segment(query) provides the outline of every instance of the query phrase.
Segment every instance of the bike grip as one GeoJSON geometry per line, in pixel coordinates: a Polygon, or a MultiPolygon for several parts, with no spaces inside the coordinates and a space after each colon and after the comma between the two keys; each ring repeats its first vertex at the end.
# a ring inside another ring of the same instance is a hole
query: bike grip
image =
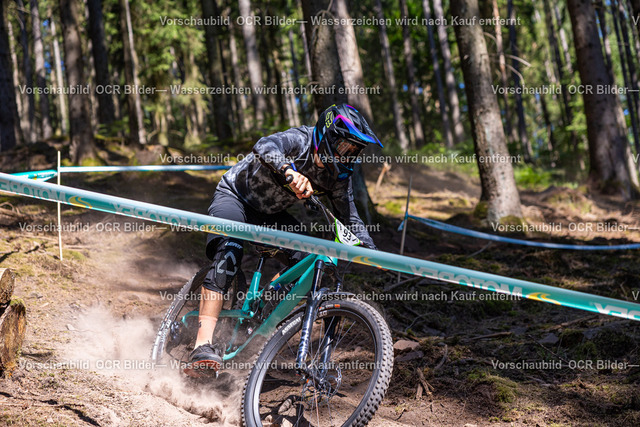
{"type": "Polygon", "coordinates": [[[289,184],[293,181],[294,178],[293,175],[286,175],[285,178],[286,183],[289,184]]]}

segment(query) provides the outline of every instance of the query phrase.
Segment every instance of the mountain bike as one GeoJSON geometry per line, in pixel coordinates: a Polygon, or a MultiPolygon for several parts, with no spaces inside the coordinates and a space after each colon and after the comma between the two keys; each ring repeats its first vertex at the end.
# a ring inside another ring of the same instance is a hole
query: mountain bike
{"type": "MultiPolygon", "coordinates": [[[[238,273],[219,319],[214,338],[227,344],[222,366],[233,366],[233,362],[254,359],[244,387],[242,401],[242,419],[246,426],[364,426],[372,419],[388,387],[393,367],[393,351],[390,330],[381,314],[351,293],[343,291],[337,260],[327,256],[310,254],[271,280],[262,280],[263,267],[268,259],[281,257],[285,249],[257,245],[259,258],[256,269],[247,288],[243,273],[238,273]]],[[[184,286],[174,300],[161,323],[152,350],[152,363],[159,364],[171,360],[186,363],[196,339],[200,289],[209,266],[194,275],[184,286]]],[[[317,197],[312,195],[307,203],[323,213],[337,241],[349,245],[360,245],[359,239],[332,214],[317,197]]]]}

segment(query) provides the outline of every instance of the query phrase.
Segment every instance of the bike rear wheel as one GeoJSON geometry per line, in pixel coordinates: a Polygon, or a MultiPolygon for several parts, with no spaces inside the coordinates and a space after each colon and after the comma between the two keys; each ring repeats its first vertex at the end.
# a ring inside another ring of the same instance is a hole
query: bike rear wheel
{"type": "MultiPolygon", "coordinates": [[[[189,354],[193,349],[198,329],[198,314],[201,297],[201,289],[205,276],[211,267],[207,266],[198,271],[181,289],[178,293],[173,296],[173,301],[166,313],[156,335],[151,355],[152,362],[161,365],[167,362],[187,363],[189,354]]],[[[242,302],[238,297],[238,291],[246,292],[246,285],[244,275],[239,271],[229,291],[225,296],[224,309],[239,308],[242,302]]],[[[214,336],[219,336],[227,337],[235,319],[221,318],[218,323],[214,336]]]]}
{"type": "Polygon", "coordinates": [[[256,361],[244,388],[242,415],[246,426],[292,425],[297,426],[362,426],[368,423],[377,409],[388,387],[392,371],[393,359],[392,339],[388,326],[380,314],[370,306],[358,300],[343,300],[338,303],[326,302],[321,305],[313,325],[306,365],[312,374],[303,385],[296,369],[296,355],[300,342],[303,313],[299,313],[282,325],[266,343],[256,361]]]}

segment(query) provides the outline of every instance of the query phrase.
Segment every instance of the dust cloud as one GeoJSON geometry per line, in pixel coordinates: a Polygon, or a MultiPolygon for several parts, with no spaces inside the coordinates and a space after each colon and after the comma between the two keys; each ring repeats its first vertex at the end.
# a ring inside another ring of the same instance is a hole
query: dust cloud
{"type": "Polygon", "coordinates": [[[165,368],[155,367],[150,360],[150,353],[157,326],[149,319],[144,317],[118,318],[104,306],[92,306],[79,315],[77,321],[67,327],[72,333],[72,339],[61,355],[61,359],[65,360],[109,376],[117,377],[125,390],[137,393],[149,393],[191,413],[205,418],[207,422],[212,422],[224,427],[240,425],[240,403],[244,377],[234,373],[222,373],[217,379],[214,377],[195,380],[184,375],[175,361],[169,360],[165,368]]]}

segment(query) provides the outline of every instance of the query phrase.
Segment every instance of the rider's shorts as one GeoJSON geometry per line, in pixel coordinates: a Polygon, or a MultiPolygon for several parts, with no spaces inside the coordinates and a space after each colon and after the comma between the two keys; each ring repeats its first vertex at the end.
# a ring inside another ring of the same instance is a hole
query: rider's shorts
{"type": "MultiPolygon", "coordinates": [[[[210,269],[203,283],[204,287],[215,292],[226,293],[241,265],[243,252],[244,241],[239,239],[215,234],[207,233],[206,256],[213,261],[210,269]]],[[[290,214],[286,211],[269,215],[258,212],[242,201],[229,190],[224,188],[221,190],[219,186],[214,195],[208,211],[209,215],[220,218],[257,225],[262,225],[287,231],[301,230],[300,223],[290,214]]],[[[292,250],[289,255],[291,260],[300,260],[303,253],[292,250]]]]}

